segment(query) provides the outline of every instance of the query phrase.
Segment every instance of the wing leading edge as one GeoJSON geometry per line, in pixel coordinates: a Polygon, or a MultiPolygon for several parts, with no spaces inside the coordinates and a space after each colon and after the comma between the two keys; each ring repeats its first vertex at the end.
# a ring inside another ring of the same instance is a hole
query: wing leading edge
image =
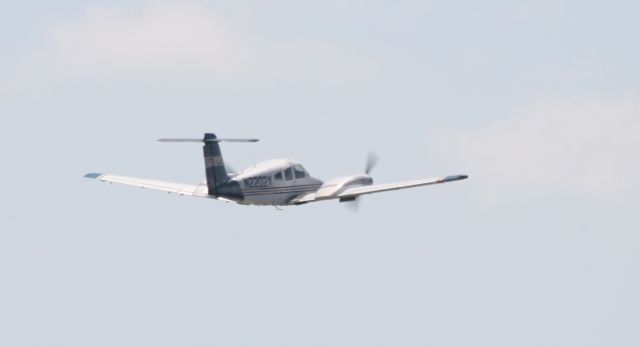
{"type": "Polygon", "coordinates": [[[209,197],[206,193],[206,186],[203,192],[199,186],[154,180],[131,177],[97,173],[89,173],[83,177],[95,179],[100,181],[121,184],[143,188],[162,191],[172,193],[189,196],[209,197]]]}
{"type": "Polygon", "coordinates": [[[338,197],[341,198],[347,198],[356,197],[362,195],[380,192],[410,188],[429,185],[445,183],[461,180],[468,178],[468,175],[454,175],[441,178],[420,179],[416,180],[391,183],[350,188],[342,192],[338,197]]]}
{"type": "Polygon", "coordinates": [[[445,177],[422,179],[377,185],[359,186],[347,189],[335,196],[328,198],[316,198],[315,193],[306,193],[292,199],[291,203],[296,204],[300,204],[331,199],[348,199],[355,198],[361,195],[369,194],[388,191],[404,189],[450,182],[467,179],[468,175],[454,175],[445,177]]]}

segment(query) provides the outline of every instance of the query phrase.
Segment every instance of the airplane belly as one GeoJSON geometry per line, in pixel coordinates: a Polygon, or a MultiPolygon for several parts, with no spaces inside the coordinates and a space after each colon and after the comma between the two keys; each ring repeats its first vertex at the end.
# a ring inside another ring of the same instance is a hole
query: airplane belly
{"type": "Polygon", "coordinates": [[[279,180],[273,179],[272,175],[267,175],[263,174],[259,175],[234,178],[241,188],[243,201],[240,203],[250,205],[289,205],[291,201],[296,197],[309,192],[314,192],[321,186],[322,182],[316,179],[309,177],[304,179],[286,180],[279,180]]]}
{"type": "Polygon", "coordinates": [[[251,194],[245,195],[244,204],[257,205],[287,205],[289,201],[298,194],[286,193],[269,193],[267,194],[251,194]]]}
{"type": "Polygon", "coordinates": [[[292,199],[302,194],[316,190],[318,186],[291,186],[287,187],[273,187],[257,189],[243,189],[243,195],[244,197],[243,204],[264,205],[288,205],[292,199]]]}

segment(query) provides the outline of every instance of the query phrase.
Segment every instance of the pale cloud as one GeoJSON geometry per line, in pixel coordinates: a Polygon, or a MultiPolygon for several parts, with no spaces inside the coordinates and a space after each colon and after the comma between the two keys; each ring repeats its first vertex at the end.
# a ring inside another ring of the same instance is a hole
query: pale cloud
{"type": "Polygon", "coordinates": [[[190,70],[208,72],[223,72],[232,71],[247,63],[247,58],[250,54],[250,48],[228,30],[224,21],[206,8],[194,5],[165,5],[149,8],[139,13],[134,13],[96,7],[89,10],[84,18],[78,21],[57,23],[51,28],[50,37],[45,48],[51,55],[55,63],[68,68],[113,70],[125,72],[159,72],[165,70],[190,70]]]}
{"type": "Polygon", "coordinates": [[[497,120],[489,124],[471,129],[441,130],[434,136],[432,145],[438,147],[454,163],[465,165],[478,181],[489,191],[517,190],[526,186],[527,191],[542,189],[570,189],[593,194],[616,194],[638,186],[637,180],[640,175],[640,162],[637,158],[640,145],[640,98],[636,95],[614,100],[597,100],[542,102],[517,114],[513,119],[497,120]]]}
{"type": "Polygon", "coordinates": [[[226,75],[267,80],[289,81],[293,83],[310,80],[321,85],[338,86],[351,83],[360,84],[368,81],[381,71],[376,60],[353,47],[302,35],[292,32],[290,36],[270,37],[250,28],[247,17],[240,20],[232,16],[227,16],[206,6],[174,3],[161,5],[154,5],[136,12],[113,8],[96,7],[89,9],[81,19],[60,21],[51,26],[41,43],[31,49],[30,53],[20,58],[13,70],[28,75],[38,75],[37,71],[61,73],[89,73],[133,76],[140,74],[159,76],[188,74],[201,75],[226,75]]]}

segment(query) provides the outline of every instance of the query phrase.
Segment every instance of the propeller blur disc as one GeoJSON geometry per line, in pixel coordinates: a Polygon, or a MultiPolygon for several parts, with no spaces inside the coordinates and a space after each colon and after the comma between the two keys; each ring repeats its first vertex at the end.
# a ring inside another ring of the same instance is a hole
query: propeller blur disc
{"type": "Polygon", "coordinates": [[[368,176],[373,169],[376,165],[379,159],[378,155],[372,152],[369,152],[367,158],[365,169],[365,172],[368,176]]]}

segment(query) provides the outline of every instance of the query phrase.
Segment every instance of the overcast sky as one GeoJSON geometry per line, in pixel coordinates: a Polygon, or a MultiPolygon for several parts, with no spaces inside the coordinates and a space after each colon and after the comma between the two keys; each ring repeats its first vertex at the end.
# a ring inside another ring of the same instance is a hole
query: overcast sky
{"type": "Polygon", "coordinates": [[[0,101],[3,192],[0,196],[0,346],[361,346],[640,346],[640,159],[640,44],[640,3],[636,1],[335,1],[28,1],[4,1],[0,6],[0,101]],[[223,154],[227,162],[238,169],[268,158],[291,158],[302,162],[311,174],[322,179],[362,172],[369,149],[382,157],[372,176],[379,183],[452,174],[470,174],[469,181],[366,196],[357,214],[334,201],[288,208],[248,207],[100,183],[82,178],[86,172],[103,172],[194,184],[205,178],[199,145],[156,143],[158,137],[200,137],[205,131],[228,137],[259,137],[258,144],[224,144],[223,154]]]}

